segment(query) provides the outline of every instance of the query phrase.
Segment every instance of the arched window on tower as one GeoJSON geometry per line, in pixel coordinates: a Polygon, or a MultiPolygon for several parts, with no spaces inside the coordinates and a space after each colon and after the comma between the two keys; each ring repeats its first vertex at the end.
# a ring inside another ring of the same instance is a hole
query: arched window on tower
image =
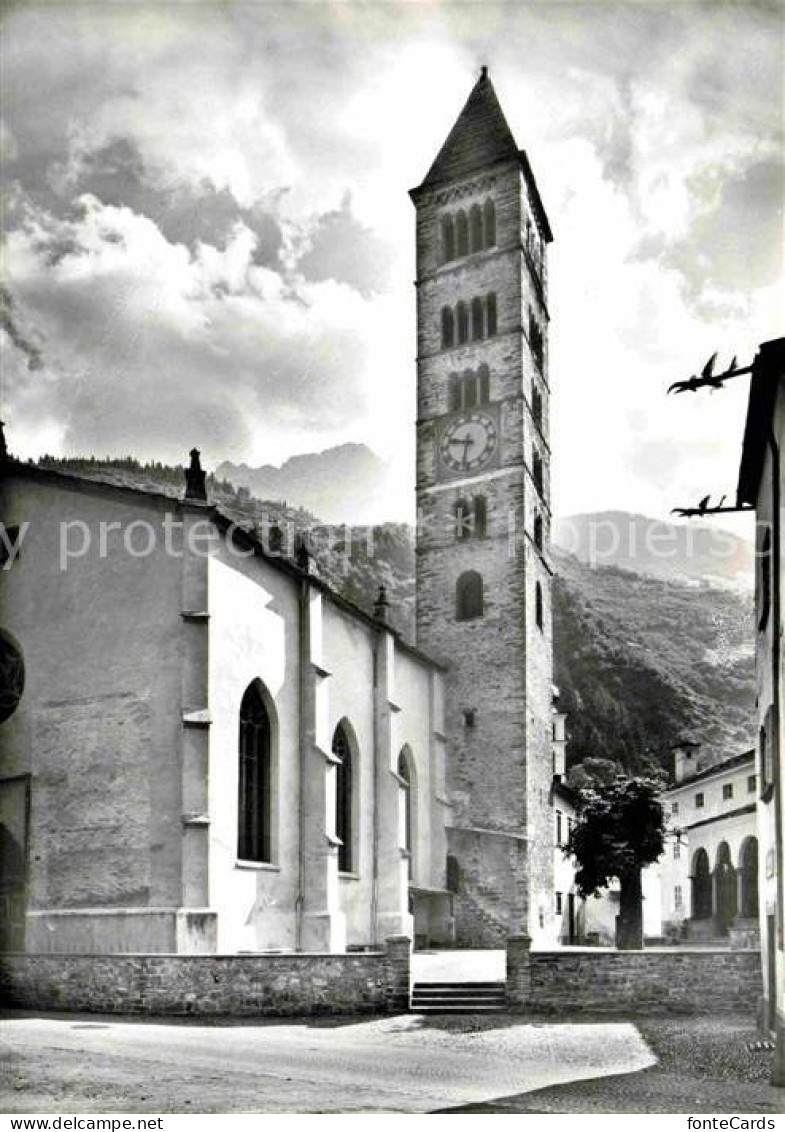
{"type": "Polygon", "coordinates": [[[535,486],[541,495],[543,492],[543,467],[542,458],[536,450],[533,452],[532,471],[532,476],[535,486]]]}
{"type": "Polygon", "coordinates": [[[541,515],[537,512],[534,519],[534,543],[538,550],[542,551],[543,547],[543,520],[541,515]]]}
{"type": "Polygon", "coordinates": [[[484,335],[484,317],[483,304],[480,298],[476,297],[472,300],[471,309],[471,314],[472,340],[481,340],[484,335]]]}
{"type": "Polygon", "coordinates": [[[538,388],[535,386],[532,393],[532,415],[535,423],[541,430],[543,419],[543,405],[542,396],[538,388]]]}
{"type": "Polygon", "coordinates": [[[477,384],[475,375],[472,370],[467,369],[463,374],[462,383],[463,394],[462,395],[462,408],[474,408],[477,403],[477,384]]]}
{"type": "Polygon", "coordinates": [[[472,517],[470,508],[468,502],[462,498],[457,501],[455,508],[456,524],[456,536],[458,540],[464,540],[470,538],[472,534],[472,517]]]}
{"type": "Polygon", "coordinates": [[[442,348],[448,348],[454,346],[454,317],[452,308],[444,306],[441,312],[441,342],[442,348]]]}
{"type": "Polygon", "coordinates": [[[477,252],[483,250],[484,245],[483,232],[483,214],[479,204],[474,204],[470,211],[471,245],[472,252],[477,252]]]}
{"type": "Polygon", "coordinates": [[[489,381],[490,377],[488,365],[481,364],[477,372],[479,387],[479,404],[483,405],[489,403],[490,397],[489,381]]]}
{"type": "Polygon", "coordinates": [[[544,630],[544,603],[542,585],[538,580],[535,587],[535,617],[537,626],[540,630],[544,630]]]}
{"type": "Polygon", "coordinates": [[[479,495],[474,498],[473,515],[474,536],[478,538],[485,538],[487,531],[487,506],[485,496],[479,495]]]}
{"type": "Polygon", "coordinates": [[[495,293],[489,293],[486,298],[486,333],[488,337],[496,335],[497,331],[497,302],[495,293]]]}
{"type": "Polygon", "coordinates": [[[336,761],[335,806],[335,835],[340,843],[338,847],[338,867],[340,872],[351,872],[353,864],[352,826],[353,778],[352,753],[346,729],[343,724],[339,724],[334,733],[331,750],[336,761]]]}
{"type": "Polygon", "coordinates": [[[495,206],[493,200],[489,199],[485,202],[484,209],[484,226],[485,248],[493,247],[496,243],[496,227],[495,206]]]}
{"type": "Polygon", "coordinates": [[[544,343],[542,331],[535,315],[531,308],[529,308],[529,344],[532,355],[539,368],[542,369],[544,358],[544,343]]]}
{"type": "Polygon", "coordinates": [[[467,571],[459,576],[456,585],[456,617],[458,621],[463,621],[481,618],[484,612],[483,591],[483,584],[481,575],[475,571],[467,571]]]}
{"type": "Polygon", "coordinates": [[[457,256],[463,256],[467,255],[469,250],[468,227],[466,213],[462,210],[458,212],[456,219],[456,240],[457,256]]]}
{"type": "Polygon", "coordinates": [[[463,344],[467,342],[469,338],[469,317],[467,305],[462,301],[458,303],[456,312],[457,316],[457,339],[459,344],[463,344]]]}
{"type": "Polygon", "coordinates": [[[242,698],[239,717],[239,756],[238,827],[237,853],[239,859],[256,862],[272,862],[272,729],[270,717],[264,701],[261,682],[255,679],[247,688],[242,698]]]}
{"type": "Polygon", "coordinates": [[[441,231],[442,233],[442,262],[448,262],[455,258],[455,236],[454,225],[452,217],[448,216],[442,219],[441,231]]]}
{"type": "Polygon", "coordinates": [[[450,411],[455,411],[461,409],[461,379],[460,375],[456,373],[451,373],[449,380],[449,407],[450,411]]]}

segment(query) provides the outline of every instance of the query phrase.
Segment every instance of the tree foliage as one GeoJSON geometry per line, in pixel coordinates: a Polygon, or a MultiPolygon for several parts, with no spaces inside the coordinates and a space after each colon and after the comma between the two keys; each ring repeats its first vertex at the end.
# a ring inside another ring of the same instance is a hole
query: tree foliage
{"type": "Polygon", "coordinates": [[[617,774],[611,783],[600,790],[589,789],[581,792],[578,814],[564,851],[576,860],[575,884],[579,894],[584,898],[598,893],[616,879],[621,880],[639,874],[640,869],[656,861],[664,851],[665,816],[660,797],[664,782],[654,777],[627,777],[617,774]]]}

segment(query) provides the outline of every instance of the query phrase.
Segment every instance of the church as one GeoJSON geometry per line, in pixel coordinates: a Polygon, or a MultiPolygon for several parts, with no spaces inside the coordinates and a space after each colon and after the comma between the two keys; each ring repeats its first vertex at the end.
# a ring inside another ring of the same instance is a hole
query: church
{"type": "Polygon", "coordinates": [[[563,773],[563,742],[554,743],[551,614],[547,250],[552,235],[527,156],[514,140],[485,67],[423,182],[415,189],[417,330],[416,481],[417,499],[416,642],[406,641],[391,625],[383,589],[372,612],[353,605],[327,585],[304,544],[291,553],[234,522],[209,500],[196,449],[179,499],[14,460],[12,428],[0,439],[0,878],[0,948],[33,954],[340,952],[374,947],[389,937],[407,936],[421,946],[499,947],[514,934],[551,946],[563,936],[562,914],[554,899],[554,778],[563,773]]]}

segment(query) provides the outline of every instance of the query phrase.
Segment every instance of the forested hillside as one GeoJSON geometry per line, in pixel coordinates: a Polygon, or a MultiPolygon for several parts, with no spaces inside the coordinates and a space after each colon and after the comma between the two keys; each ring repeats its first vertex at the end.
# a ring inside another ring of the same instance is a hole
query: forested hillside
{"type": "MultiPolygon", "coordinates": [[[[553,594],[555,681],[560,690],[560,705],[569,715],[568,759],[572,766],[588,758],[604,758],[633,771],[655,764],[669,769],[671,744],[686,734],[704,745],[704,752],[718,757],[739,753],[753,745],[753,640],[751,598],[747,592],[643,575],[614,566],[591,567],[557,548],[552,554],[556,575],[553,594]]],[[[248,491],[211,476],[207,479],[210,498],[240,523],[262,530],[271,523],[279,523],[290,540],[296,532],[309,537],[319,573],[344,596],[370,611],[381,583],[387,587],[393,623],[408,639],[413,640],[414,602],[414,551],[412,530],[403,524],[362,527],[326,526],[304,510],[280,502],[255,500],[248,491]]],[[[183,468],[139,464],[134,460],[45,460],[47,466],[180,496],[184,480],[183,468]]]]}

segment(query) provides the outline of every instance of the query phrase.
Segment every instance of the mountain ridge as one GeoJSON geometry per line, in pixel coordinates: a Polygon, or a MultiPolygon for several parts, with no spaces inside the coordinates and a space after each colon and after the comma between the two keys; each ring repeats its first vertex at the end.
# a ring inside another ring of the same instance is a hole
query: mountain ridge
{"type": "MultiPolygon", "coordinates": [[[[553,567],[554,681],[559,689],[559,707],[568,713],[568,764],[574,766],[586,759],[607,758],[630,773],[655,767],[670,770],[672,745],[686,735],[702,743],[712,762],[754,746],[753,708],[755,691],[752,596],[748,589],[702,582],[694,562],[686,579],[672,570],[665,576],[639,573],[617,564],[592,565],[556,545],[551,552],[553,567]]],[[[208,494],[235,522],[258,528],[274,523],[311,541],[317,572],[340,594],[370,613],[381,583],[387,588],[391,624],[406,638],[414,641],[414,531],[404,523],[358,525],[321,523],[307,510],[253,497],[247,488],[237,488],[213,474],[208,477],[208,494]]],[[[182,497],[184,469],[128,460],[57,460],[47,457],[41,464],[139,488],[157,488],[174,497],[182,497]]]]}

